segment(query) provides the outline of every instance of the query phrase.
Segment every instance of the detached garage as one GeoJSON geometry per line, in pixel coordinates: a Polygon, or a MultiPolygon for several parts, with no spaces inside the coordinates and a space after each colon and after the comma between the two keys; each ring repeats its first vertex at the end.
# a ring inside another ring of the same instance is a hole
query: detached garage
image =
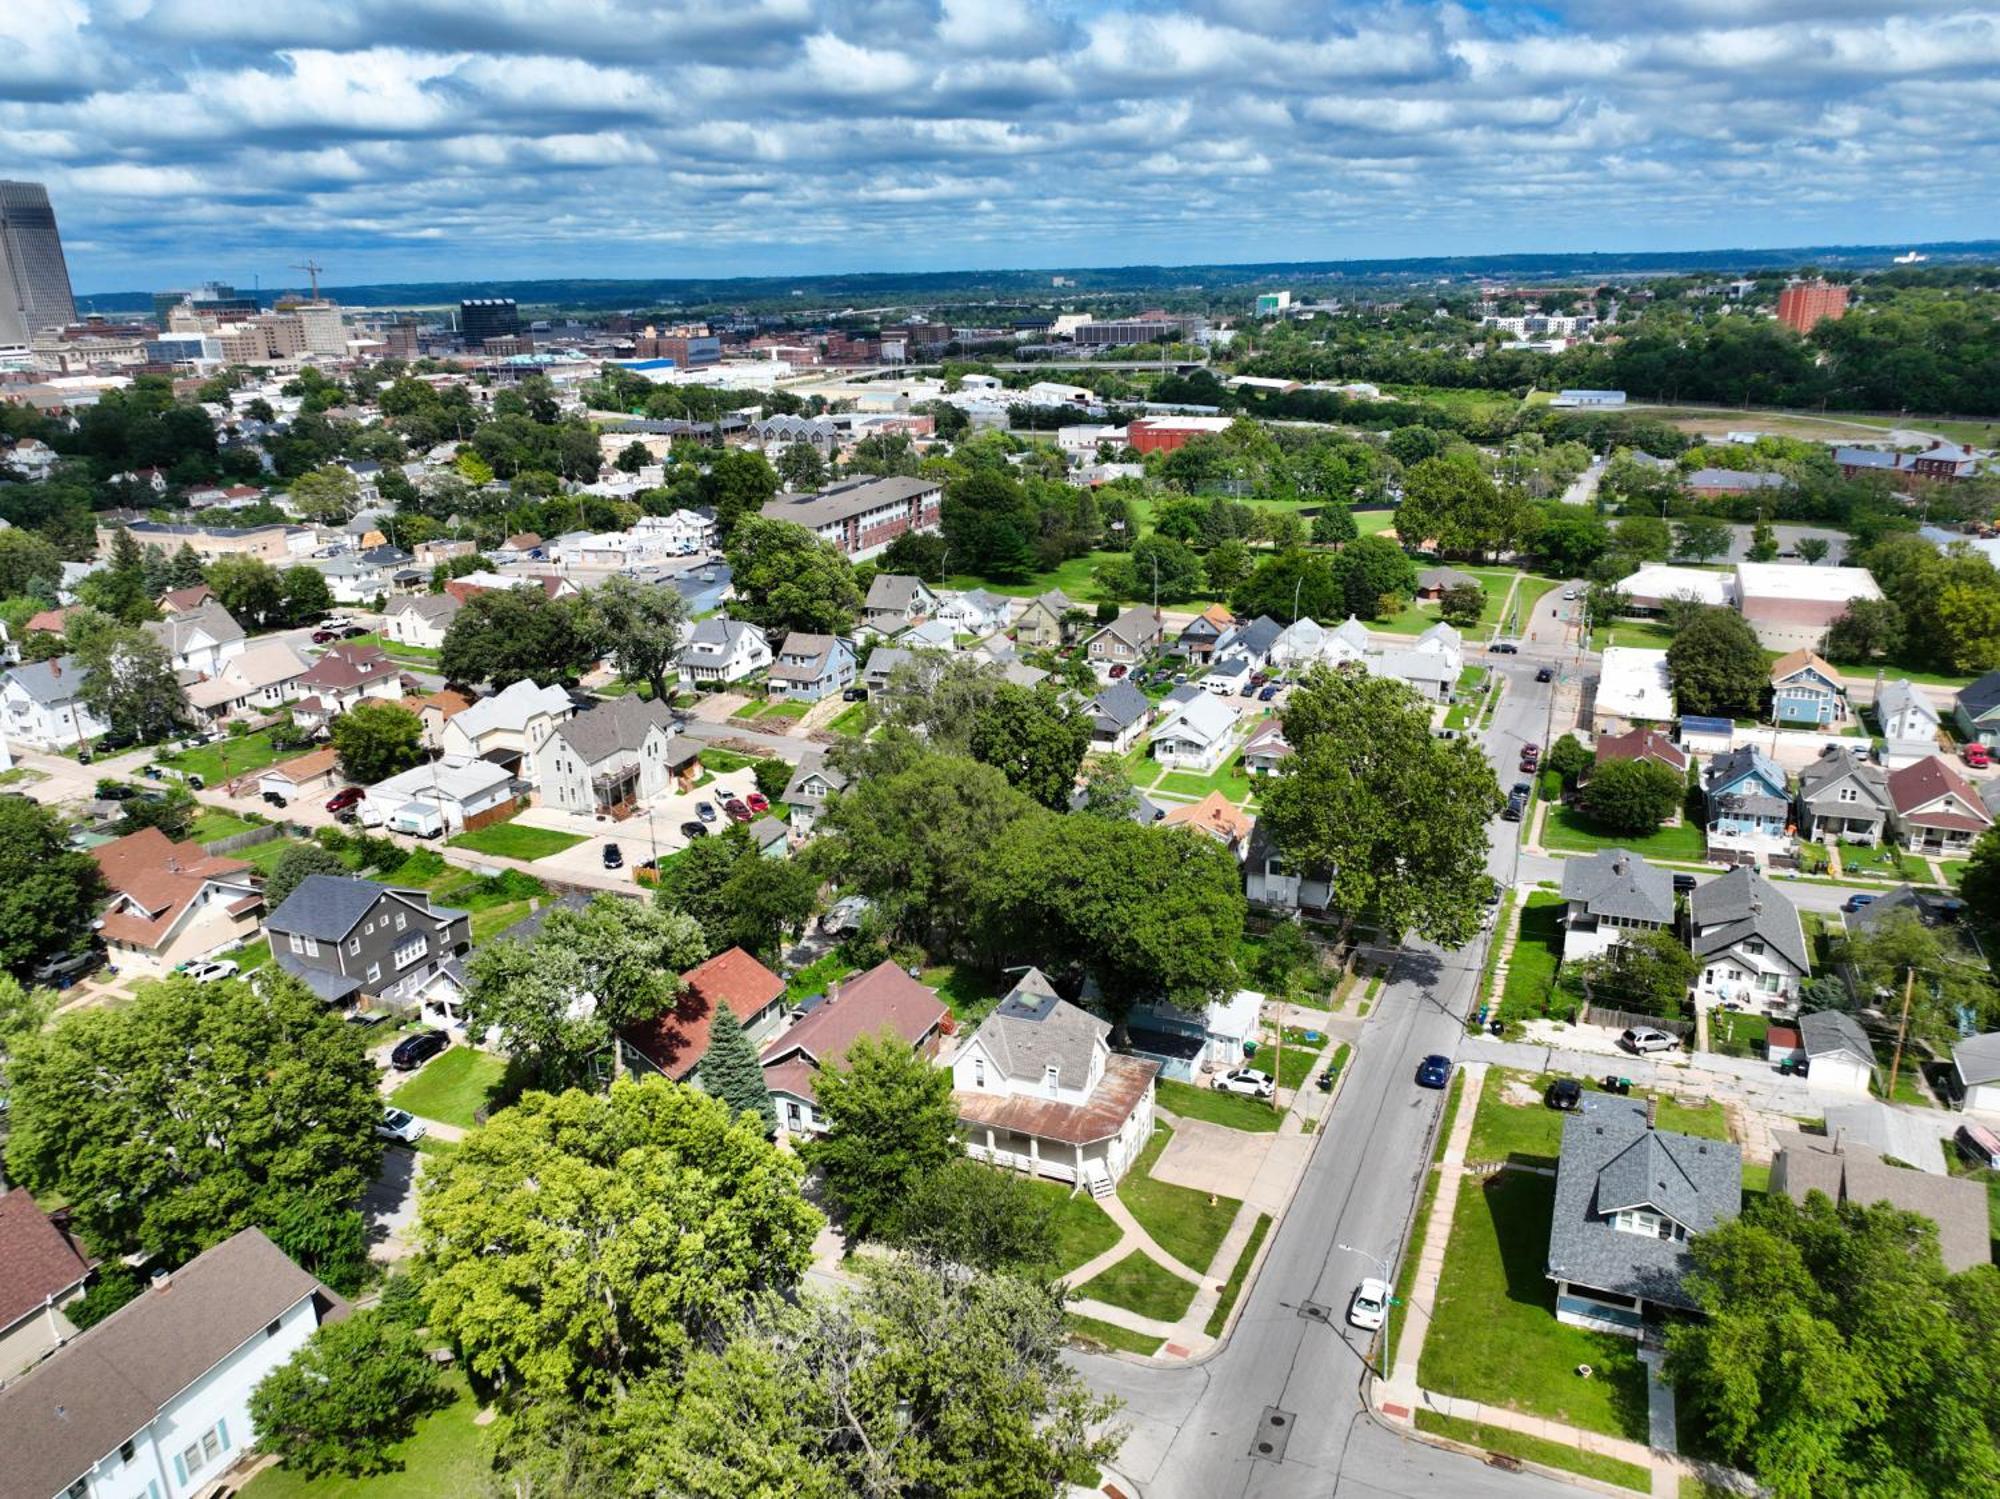
{"type": "Polygon", "coordinates": [[[1808,1079],[1814,1090],[1846,1093],[1864,1097],[1869,1096],[1877,1064],[1872,1044],[1854,1017],[1837,1011],[1821,1011],[1801,1016],[1799,1030],[1809,1067],[1808,1079]]]}
{"type": "Polygon", "coordinates": [[[2000,1032],[1991,1032],[1964,1039],[1953,1048],[1954,1066],[1964,1090],[1963,1108],[1969,1111],[2000,1115],[2000,1032]]]}

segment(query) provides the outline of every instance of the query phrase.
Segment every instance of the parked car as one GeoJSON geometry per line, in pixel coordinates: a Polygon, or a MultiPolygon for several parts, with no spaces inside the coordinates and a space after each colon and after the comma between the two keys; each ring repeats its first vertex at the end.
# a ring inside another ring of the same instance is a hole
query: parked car
{"type": "Polygon", "coordinates": [[[1963,746],[1963,757],[1968,767],[1979,769],[1989,768],[1992,762],[1988,747],[1980,741],[1970,741],[1963,746]]]}
{"type": "Polygon", "coordinates": [[[381,1119],[375,1127],[375,1134],[391,1141],[413,1146],[427,1134],[427,1126],[406,1111],[394,1108],[386,1108],[381,1119]]]}
{"type": "Polygon", "coordinates": [[[602,848],[602,864],[605,869],[615,869],[622,868],[624,864],[624,858],[620,846],[615,842],[607,841],[602,848]]]}
{"type": "Polygon", "coordinates": [[[679,830],[682,836],[691,840],[708,836],[708,827],[700,821],[689,821],[680,825],[679,830]]]}
{"type": "Polygon", "coordinates": [[[1371,1277],[1361,1281],[1352,1296],[1346,1318],[1353,1327],[1364,1330],[1379,1330],[1383,1325],[1391,1294],[1390,1286],[1380,1279],[1371,1277]]]}
{"type": "Polygon", "coordinates": [[[354,808],[363,798],[366,792],[362,787],[346,787],[334,793],[325,804],[325,811],[336,815],[354,808]]]}
{"type": "Polygon", "coordinates": [[[340,637],[337,631],[322,628],[314,631],[311,637],[311,643],[318,645],[328,645],[337,641],[340,637]]]}
{"type": "Polygon", "coordinates": [[[105,960],[103,951],[95,947],[45,960],[31,971],[34,984],[65,987],[93,970],[105,960]]]}
{"type": "Polygon", "coordinates": [[[1261,1072],[1249,1069],[1239,1069],[1216,1077],[1211,1082],[1211,1089],[1268,1100],[1274,1093],[1273,1080],[1261,1072]]]}
{"type": "Polygon", "coordinates": [[[1535,681],[1539,683],[1550,683],[1554,677],[1554,672],[1551,667],[1543,666],[1536,671],[1535,681]]]}
{"type": "Polygon", "coordinates": [[[716,821],[718,814],[712,803],[706,801],[698,802],[695,808],[696,816],[704,823],[712,823],[716,821]]]}
{"type": "Polygon", "coordinates": [[[1698,881],[1694,875],[1687,873],[1676,873],[1672,879],[1672,887],[1676,894],[1690,894],[1698,887],[1698,881]]]}
{"type": "Polygon", "coordinates": [[[1566,602],[1573,601],[1579,596],[1576,587],[1566,587],[1562,594],[1562,600],[1566,602]]]}
{"type": "Polygon", "coordinates": [[[232,959],[197,962],[189,965],[182,970],[184,975],[199,985],[222,981],[236,976],[240,965],[232,959]]]}
{"type": "Polygon", "coordinates": [[[1629,1051],[1641,1055],[1656,1051],[1672,1051],[1678,1049],[1681,1043],[1678,1037],[1653,1027],[1635,1027],[1624,1030],[1619,1037],[1619,1044],[1629,1051]]]}
{"type": "Polygon", "coordinates": [[[869,694],[867,687],[851,687],[844,690],[842,696],[844,701],[851,702],[859,702],[867,700],[869,694]]]}
{"type": "Polygon", "coordinates": [[[1431,1054],[1422,1059],[1416,1073],[1416,1081],[1419,1086],[1434,1089],[1443,1089],[1448,1085],[1452,1066],[1450,1059],[1440,1054],[1431,1054]]]}
{"type": "Polygon", "coordinates": [[[1857,893],[1850,896],[1843,904],[1842,909],[1845,913],[1852,914],[1857,913],[1870,904],[1874,902],[1876,895],[1869,893],[1857,893]]]}
{"type": "Polygon", "coordinates": [[[1501,814],[1504,820],[1515,822],[1520,822],[1525,814],[1525,799],[1510,797],[1501,814]]]}
{"type": "Polygon", "coordinates": [[[1510,797],[1517,797],[1525,800],[1532,795],[1532,783],[1525,781],[1517,781],[1510,790],[1510,797]]]}
{"type": "Polygon", "coordinates": [[[431,1058],[449,1047],[451,1038],[442,1030],[427,1030],[413,1034],[397,1044],[391,1054],[390,1065],[396,1071],[409,1071],[418,1068],[431,1058]]]}
{"type": "Polygon", "coordinates": [[[117,802],[121,802],[140,796],[140,789],[125,783],[115,782],[100,782],[96,788],[96,795],[98,799],[117,802]]]}
{"type": "Polygon", "coordinates": [[[345,639],[355,639],[367,635],[371,632],[365,627],[357,625],[350,625],[341,630],[341,637],[345,639]]]}
{"type": "Polygon", "coordinates": [[[205,783],[203,777],[195,773],[189,773],[183,779],[183,783],[186,788],[196,791],[205,789],[205,783]]]}
{"type": "Polygon", "coordinates": [[[754,813],[760,814],[768,812],[770,804],[768,800],[762,793],[753,791],[746,794],[743,800],[750,810],[754,813]]]}
{"type": "Polygon", "coordinates": [[[723,810],[732,821],[741,823],[752,820],[753,815],[748,807],[741,799],[731,798],[724,803],[723,810]]]}
{"type": "Polygon", "coordinates": [[[1111,680],[1116,680],[1125,676],[1128,669],[1124,664],[1115,664],[1110,667],[1108,675],[1111,680]]]}
{"type": "Polygon", "coordinates": [[[1279,692],[1279,686],[1274,684],[1264,686],[1258,694],[1258,700],[1268,702],[1274,700],[1279,692]]]}
{"type": "Polygon", "coordinates": [[[1518,654],[1519,650],[1518,642],[1501,640],[1492,642],[1489,646],[1490,653],[1497,654],[1518,654]]]}
{"type": "Polygon", "coordinates": [[[1575,1111],[1581,1108],[1583,1095],[1581,1085],[1576,1079],[1558,1078],[1545,1090],[1544,1101],[1548,1108],[1561,1111],[1575,1111]]]}
{"type": "Polygon", "coordinates": [[[268,804],[281,809],[287,805],[287,801],[283,794],[275,791],[264,791],[261,799],[268,804]]]}

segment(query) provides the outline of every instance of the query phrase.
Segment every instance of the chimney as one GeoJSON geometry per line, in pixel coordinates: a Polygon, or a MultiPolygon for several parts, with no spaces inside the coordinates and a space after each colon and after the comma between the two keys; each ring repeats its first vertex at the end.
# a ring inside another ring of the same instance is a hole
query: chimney
{"type": "Polygon", "coordinates": [[[167,1293],[170,1289],[172,1277],[171,1272],[164,1268],[158,1268],[152,1271],[149,1283],[152,1290],[161,1294],[167,1293]]]}
{"type": "Polygon", "coordinates": [[[842,986],[842,981],[837,979],[828,984],[824,1002],[830,1006],[838,1000],[842,986]]]}
{"type": "Polygon", "coordinates": [[[1649,1131],[1657,1128],[1658,1099],[1656,1095],[1647,1097],[1646,1104],[1646,1127],[1649,1131]]]}
{"type": "Polygon", "coordinates": [[[49,664],[52,679],[61,677],[61,670],[60,657],[55,658],[51,658],[49,664]]]}

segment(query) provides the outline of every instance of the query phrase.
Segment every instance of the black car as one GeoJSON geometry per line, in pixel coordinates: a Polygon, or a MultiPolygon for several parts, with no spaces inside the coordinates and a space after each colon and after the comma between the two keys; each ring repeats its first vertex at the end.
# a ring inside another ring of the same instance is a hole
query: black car
{"type": "Polygon", "coordinates": [[[1694,875],[1687,873],[1676,873],[1672,879],[1672,887],[1676,894],[1690,894],[1697,888],[1698,882],[1694,875]]]}
{"type": "Polygon", "coordinates": [[[691,821],[680,824],[679,831],[683,837],[691,840],[708,836],[708,826],[698,821],[691,821]]]}
{"type": "Polygon", "coordinates": [[[1546,665],[1537,670],[1535,677],[1537,683],[1550,683],[1554,677],[1554,670],[1546,665]]]}
{"type": "Polygon", "coordinates": [[[1580,1083],[1574,1079],[1560,1078],[1550,1084],[1545,1093],[1545,1103],[1549,1108],[1561,1111],[1575,1111],[1581,1108],[1583,1091],[1580,1083]]]}
{"type": "Polygon", "coordinates": [[[1518,798],[1524,801],[1532,794],[1532,784],[1525,781],[1517,781],[1510,790],[1510,799],[1518,798]]]}
{"type": "Polygon", "coordinates": [[[616,842],[607,842],[602,849],[602,859],[603,867],[607,869],[623,868],[624,861],[621,848],[616,842]]]}
{"type": "Polygon", "coordinates": [[[121,802],[139,795],[139,789],[127,784],[115,782],[100,782],[96,788],[96,794],[98,799],[121,802]]]}
{"type": "Polygon", "coordinates": [[[1489,653],[1500,654],[1518,654],[1519,648],[1515,642],[1507,641],[1495,641],[1489,645],[1489,653]]]}
{"type": "Polygon", "coordinates": [[[287,800],[282,793],[274,791],[266,791],[262,793],[262,801],[275,807],[284,808],[287,804],[287,800]]]}
{"type": "Polygon", "coordinates": [[[851,702],[859,702],[868,700],[869,693],[867,687],[851,687],[844,690],[842,696],[844,701],[851,702]]]}
{"type": "Polygon", "coordinates": [[[396,1045],[391,1054],[390,1063],[392,1068],[399,1071],[414,1070],[439,1053],[448,1048],[451,1039],[444,1031],[428,1030],[411,1035],[396,1045]]]}
{"type": "Polygon", "coordinates": [[[1522,820],[1525,808],[1525,800],[1517,797],[1511,797],[1507,803],[1501,814],[1504,820],[1518,822],[1522,820]]]}

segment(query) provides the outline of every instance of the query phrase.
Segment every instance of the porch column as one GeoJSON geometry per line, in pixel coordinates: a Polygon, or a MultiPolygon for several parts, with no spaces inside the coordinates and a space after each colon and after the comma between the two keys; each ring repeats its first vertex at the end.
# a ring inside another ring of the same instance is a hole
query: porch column
{"type": "Polygon", "coordinates": [[[1039,1140],[1037,1136],[1030,1134],[1028,1138],[1029,1142],[1029,1154],[1031,1174],[1040,1175],[1039,1140]]]}
{"type": "Polygon", "coordinates": [[[985,1130],[986,1149],[989,1162],[997,1160],[996,1137],[993,1128],[989,1125],[985,1130]]]}

